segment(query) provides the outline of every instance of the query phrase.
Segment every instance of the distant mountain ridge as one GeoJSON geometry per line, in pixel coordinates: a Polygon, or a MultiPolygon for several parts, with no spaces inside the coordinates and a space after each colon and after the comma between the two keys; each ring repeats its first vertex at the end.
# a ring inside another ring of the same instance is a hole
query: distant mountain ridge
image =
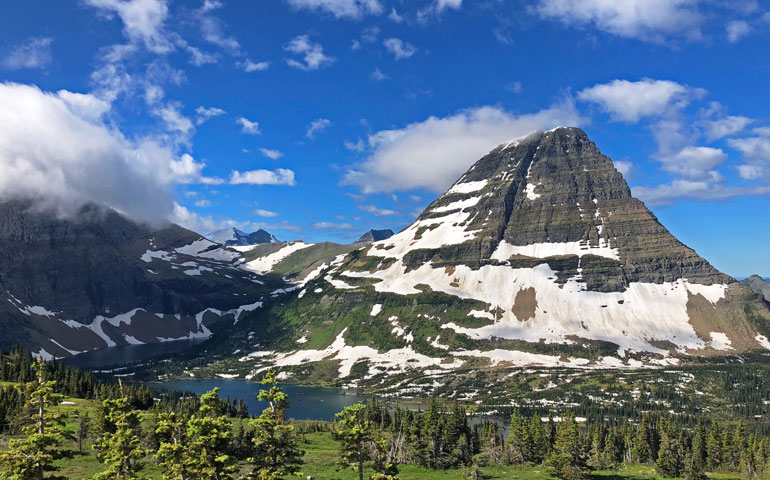
{"type": "Polygon", "coordinates": [[[390,229],[384,229],[378,230],[372,229],[367,232],[358,239],[355,243],[359,243],[372,242],[384,240],[389,238],[393,236],[394,232],[390,229]]]}
{"type": "Polygon", "coordinates": [[[224,323],[234,323],[245,312],[261,308],[265,296],[285,283],[266,280],[239,265],[239,253],[227,250],[195,233],[175,225],[155,227],[134,222],[114,211],[94,205],[84,205],[73,218],[60,218],[54,213],[38,209],[30,201],[14,200],[0,203],[0,348],[6,349],[18,342],[45,357],[61,357],[108,346],[156,342],[190,338],[206,338],[224,323]]]}
{"type": "Polygon", "coordinates": [[[753,275],[740,282],[749,288],[754,292],[758,294],[763,296],[766,301],[770,302],[770,281],[761,277],[758,275],[753,275]]]}
{"type": "Polygon", "coordinates": [[[276,237],[263,229],[260,229],[251,233],[247,233],[233,227],[212,232],[204,236],[211,241],[225,245],[232,246],[236,245],[241,246],[269,243],[275,243],[280,241],[276,237]]]}

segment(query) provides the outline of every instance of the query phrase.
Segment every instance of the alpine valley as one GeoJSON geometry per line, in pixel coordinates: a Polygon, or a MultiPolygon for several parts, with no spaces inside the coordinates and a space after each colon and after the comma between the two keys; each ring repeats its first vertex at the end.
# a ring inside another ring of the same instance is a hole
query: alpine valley
{"type": "Polygon", "coordinates": [[[480,384],[493,385],[510,375],[510,369],[635,370],[727,361],[765,354],[770,348],[770,305],[759,293],[761,279],[739,284],[675,238],[631,192],[621,174],[581,129],[561,127],[499,145],[479,160],[402,232],[372,231],[353,244],[281,242],[264,230],[251,235],[232,228],[204,237],[177,226],[139,225],[112,211],[88,204],[73,218],[60,218],[21,200],[0,205],[0,338],[5,349],[18,342],[43,356],[68,356],[99,348],[193,338],[206,339],[185,359],[155,366],[155,374],[252,379],[272,365],[282,378],[296,382],[377,387],[379,392],[473,396],[480,384]]]}

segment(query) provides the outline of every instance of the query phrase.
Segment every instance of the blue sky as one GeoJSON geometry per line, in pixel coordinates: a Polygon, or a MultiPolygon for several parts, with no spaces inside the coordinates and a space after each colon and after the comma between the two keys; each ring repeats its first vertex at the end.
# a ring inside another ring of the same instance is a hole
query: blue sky
{"type": "Polygon", "coordinates": [[[232,224],[247,230],[265,227],[281,239],[351,241],[369,228],[403,228],[459,175],[496,143],[558,125],[579,125],[624,172],[634,191],[675,235],[731,275],[770,274],[770,119],[769,4],[760,1],[682,0],[526,0],[521,2],[453,0],[285,0],[237,1],[96,0],[3,2],[0,22],[0,166],[6,173],[0,181],[0,195],[30,194],[65,211],[84,201],[103,202],[142,220],[170,219],[203,233],[232,224]]]}

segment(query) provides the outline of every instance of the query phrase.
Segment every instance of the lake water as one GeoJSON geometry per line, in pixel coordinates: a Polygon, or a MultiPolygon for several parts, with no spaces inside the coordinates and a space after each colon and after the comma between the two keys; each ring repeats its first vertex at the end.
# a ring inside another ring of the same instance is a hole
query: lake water
{"type": "Polygon", "coordinates": [[[137,345],[125,345],[114,347],[98,349],[62,359],[62,364],[83,369],[104,369],[135,364],[156,358],[185,351],[200,343],[202,340],[182,340],[176,341],[137,345]]]}
{"type": "MultiPolygon", "coordinates": [[[[288,417],[300,420],[321,420],[330,421],[334,419],[334,415],[348,406],[358,403],[365,403],[371,398],[357,390],[315,387],[287,384],[280,384],[284,391],[288,395],[291,406],[287,412],[288,417]]],[[[259,402],[256,397],[259,391],[266,388],[262,384],[241,380],[232,380],[219,379],[215,380],[181,380],[147,383],[152,388],[191,392],[199,395],[211,390],[216,387],[220,388],[219,396],[224,398],[229,396],[231,400],[236,398],[243,399],[252,415],[258,415],[269,405],[265,402],[259,402]]]]}

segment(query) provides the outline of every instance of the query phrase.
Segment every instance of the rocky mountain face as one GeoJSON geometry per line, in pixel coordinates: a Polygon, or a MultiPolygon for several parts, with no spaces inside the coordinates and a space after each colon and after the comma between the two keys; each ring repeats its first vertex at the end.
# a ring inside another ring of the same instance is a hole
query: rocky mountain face
{"type": "Polygon", "coordinates": [[[84,206],[74,218],[58,218],[50,212],[38,210],[32,203],[24,201],[8,201],[0,204],[0,348],[8,348],[18,341],[45,356],[65,356],[96,348],[133,343],[147,343],[185,338],[206,338],[221,324],[233,324],[243,313],[261,307],[263,297],[284,282],[267,282],[241,265],[239,252],[228,250],[176,225],[154,227],[135,223],[113,211],[91,205],[84,206]]]}
{"type": "Polygon", "coordinates": [[[673,365],[692,357],[741,354],[770,348],[770,310],[753,291],[717,270],[687,246],[678,241],[632,193],[622,176],[581,129],[559,128],[500,145],[473,165],[448,191],[433,202],[412,225],[392,237],[356,248],[306,276],[297,295],[256,314],[238,330],[229,332],[225,348],[254,352],[240,359],[239,368],[260,368],[269,363],[298,378],[339,377],[374,383],[394,376],[436,374],[481,367],[537,365],[583,367],[638,367],[648,365],[673,365]]]}
{"type": "Polygon", "coordinates": [[[227,228],[207,234],[205,237],[213,242],[229,246],[235,246],[233,245],[243,246],[268,243],[280,242],[276,237],[263,229],[260,229],[255,232],[249,233],[244,232],[236,228],[227,228]]]}
{"type": "Polygon", "coordinates": [[[394,233],[391,229],[375,230],[374,229],[368,231],[357,240],[353,243],[360,243],[373,242],[387,239],[394,235],[394,233]]]}
{"type": "Polygon", "coordinates": [[[757,275],[752,275],[752,276],[742,281],[741,283],[759,295],[763,296],[764,299],[768,302],[770,302],[770,282],[757,275]]]}

